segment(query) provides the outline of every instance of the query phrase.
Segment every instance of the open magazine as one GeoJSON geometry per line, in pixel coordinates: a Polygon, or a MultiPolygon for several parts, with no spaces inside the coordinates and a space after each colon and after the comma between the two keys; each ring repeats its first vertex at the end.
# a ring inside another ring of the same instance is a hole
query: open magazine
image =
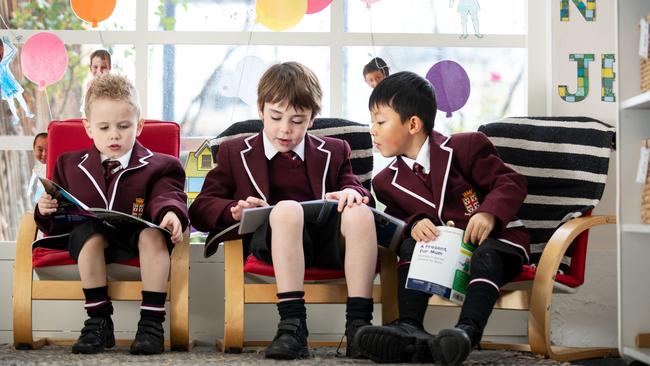
{"type": "Polygon", "coordinates": [[[407,279],[406,288],[438,295],[460,305],[464,302],[469,280],[469,268],[471,256],[476,246],[463,242],[463,230],[447,226],[438,226],[439,235],[436,240],[428,242],[417,242],[411,260],[407,279]]]}
{"type": "MultiPolygon", "coordinates": [[[[130,230],[139,225],[143,228],[149,227],[160,229],[167,238],[171,238],[171,233],[166,229],[138,217],[121,212],[99,208],[90,208],[67,191],[51,180],[44,178],[39,178],[46,192],[53,198],[57,200],[58,208],[56,212],[52,214],[52,219],[55,224],[78,222],[93,220],[99,221],[112,228],[119,230],[126,227],[130,230]]],[[[134,207],[134,211],[142,211],[142,207],[134,207]]]]}
{"type": "MultiPolygon", "coordinates": [[[[216,253],[221,242],[234,239],[241,235],[249,234],[255,232],[267,219],[271,211],[274,206],[263,206],[243,210],[241,221],[208,238],[205,245],[204,254],[206,258],[216,253]]],[[[401,240],[402,232],[406,224],[403,221],[376,209],[371,208],[374,215],[378,244],[395,251],[401,240]]],[[[300,201],[304,211],[305,221],[314,223],[323,222],[328,219],[330,215],[337,214],[338,201],[334,200],[323,200],[300,201]]]]}

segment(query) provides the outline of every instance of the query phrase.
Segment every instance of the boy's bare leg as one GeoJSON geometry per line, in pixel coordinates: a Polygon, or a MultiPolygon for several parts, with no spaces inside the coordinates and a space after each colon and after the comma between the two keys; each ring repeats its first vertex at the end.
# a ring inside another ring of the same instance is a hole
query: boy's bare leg
{"type": "Polygon", "coordinates": [[[106,239],[101,234],[94,234],[88,238],[81,250],[78,257],[78,268],[83,288],[94,288],[106,286],[106,266],[104,252],[107,245],[106,239]]]}
{"type": "Polygon", "coordinates": [[[140,254],[140,259],[141,277],[143,285],[143,291],[162,292],[166,292],[170,268],[170,258],[166,243],[162,233],[158,229],[148,228],[141,231],[139,238],[138,246],[140,254]]]}
{"type": "Polygon", "coordinates": [[[298,202],[292,201],[281,201],[273,208],[269,217],[269,222],[272,232],[271,240],[272,244],[272,258],[275,274],[278,293],[282,293],[298,291],[303,291],[304,287],[304,278],[305,268],[303,244],[303,236],[304,217],[302,208],[298,202]]]}
{"type": "Polygon", "coordinates": [[[355,205],[352,207],[347,207],[343,210],[341,220],[341,233],[345,242],[345,273],[349,297],[355,297],[372,298],[372,286],[375,273],[378,252],[376,234],[373,215],[369,207],[362,205],[355,205]]]}

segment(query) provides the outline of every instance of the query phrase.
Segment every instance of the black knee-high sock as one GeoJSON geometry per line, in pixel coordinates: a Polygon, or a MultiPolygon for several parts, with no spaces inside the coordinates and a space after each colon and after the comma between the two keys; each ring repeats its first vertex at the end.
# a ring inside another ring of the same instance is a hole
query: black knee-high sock
{"type": "Polygon", "coordinates": [[[289,318],[297,318],[304,322],[306,321],[306,310],[304,298],[304,291],[294,291],[290,292],[278,293],[277,296],[280,301],[277,304],[278,312],[282,321],[289,318]]]}
{"type": "Polygon", "coordinates": [[[431,295],[424,292],[405,288],[410,264],[405,264],[398,267],[398,308],[400,321],[405,322],[423,329],[423,322],[429,299],[431,295]]]}
{"type": "Polygon", "coordinates": [[[108,286],[101,286],[103,287],[89,288],[84,288],[83,290],[85,297],[85,303],[84,307],[89,317],[99,317],[111,321],[111,316],[113,313],[112,301],[108,295],[108,286]]]}
{"type": "Polygon", "coordinates": [[[459,318],[458,325],[463,324],[472,326],[475,330],[475,334],[468,334],[474,346],[479,343],[484,329],[487,323],[497,299],[499,295],[499,291],[491,284],[483,282],[475,282],[470,285],[463,304],[459,318]]]}
{"type": "Polygon", "coordinates": [[[370,322],[373,318],[372,314],[373,310],[373,298],[353,297],[348,297],[346,304],[346,326],[354,320],[358,319],[370,322]]]}
{"type": "Polygon", "coordinates": [[[140,310],[141,319],[145,320],[149,320],[156,321],[162,323],[164,322],[166,313],[165,310],[165,306],[164,306],[167,294],[166,292],[162,292],[142,291],[142,301],[140,310]]]}

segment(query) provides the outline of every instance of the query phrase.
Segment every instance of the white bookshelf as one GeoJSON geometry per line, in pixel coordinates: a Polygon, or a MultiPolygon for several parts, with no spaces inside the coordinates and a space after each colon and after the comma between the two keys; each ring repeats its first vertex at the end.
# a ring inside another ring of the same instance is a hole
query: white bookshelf
{"type": "Polygon", "coordinates": [[[617,0],[617,52],[619,113],[617,133],[617,167],[618,261],[618,287],[619,349],[623,357],[650,364],[650,347],[644,348],[636,346],[635,339],[638,334],[650,333],[650,225],[641,223],[641,199],[643,186],[635,181],[637,166],[640,155],[641,140],[650,138],[650,92],[641,92],[640,87],[640,71],[638,51],[639,29],[639,19],[650,12],[650,0],[617,0]]]}

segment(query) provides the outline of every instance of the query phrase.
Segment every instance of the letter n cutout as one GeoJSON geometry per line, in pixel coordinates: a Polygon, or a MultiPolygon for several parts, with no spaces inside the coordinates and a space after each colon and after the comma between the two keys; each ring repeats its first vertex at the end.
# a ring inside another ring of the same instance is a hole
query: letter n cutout
{"type": "MultiPolygon", "coordinates": [[[[586,21],[595,21],[596,17],[596,0],[578,0],[572,0],[575,5],[578,9],[585,20],[586,21]]],[[[560,17],[561,21],[570,21],[569,10],[569,0],[560,0],[561,3],[560,8],[560,17]]]]}

